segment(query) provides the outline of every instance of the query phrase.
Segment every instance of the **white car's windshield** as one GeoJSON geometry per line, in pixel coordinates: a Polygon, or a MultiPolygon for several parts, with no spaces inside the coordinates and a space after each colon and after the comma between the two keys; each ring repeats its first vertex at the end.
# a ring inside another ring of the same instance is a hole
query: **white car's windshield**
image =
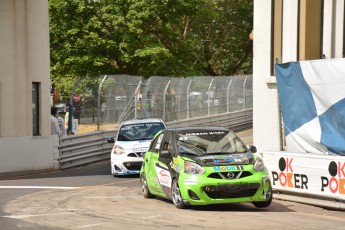
{"type": "Polygon", "coordinates": [[[156,122],[158,123],[148,123],[130,124],[121,126],[119,132],[117,141],[127,141],[144,140],[148,140],[153,139],[154,135],[161,130],[165,128],[164,124],[162,123],[156,122]]]}
{"type": "Polygon", "coordinates": [[[206,155],[229,154],[244,153],[248,150],[245,145],[234,133],[225,131],[201,131],[199,132],[193,132],[179,133],[177,136],[177,145],[179,154],[186,154],[199,156],[206,155]]]}

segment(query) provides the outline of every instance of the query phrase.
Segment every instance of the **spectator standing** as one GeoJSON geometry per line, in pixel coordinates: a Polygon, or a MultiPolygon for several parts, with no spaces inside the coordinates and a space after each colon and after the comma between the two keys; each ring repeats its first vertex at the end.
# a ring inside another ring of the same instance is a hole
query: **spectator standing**
{"type": "Polygon", "coordinates": [[[58,135],[60,138],[61,134],[59,126],[58,119],[56,117],[58,109],[55,107],[51,107],[51,135],[58,135]]]}
{"type": "Polygon", "coordinates": [[[65,122],[63,118],[57,115],[57,118],[58,122],[61,135],[62,136],[66,136],[67,134],[67,130],[65,126],[65,122]]]}
{"type": "Polygon", "coordinates": [[[69,100],[66,101],[65,110],[65,120],[67,128],[67,133],[69,134],[73,134],[72,132],[72,128],[73,112],[73,107],[70,102],[69,100]]]}
{"type": "Polygon", "coordinates": [[[75,119],[78,119],[78,124],[80,124],[80,117],[81,109],[81,105],[80,101],[75,101],[74,109],[73,111],[73,115],[75,119]]]}

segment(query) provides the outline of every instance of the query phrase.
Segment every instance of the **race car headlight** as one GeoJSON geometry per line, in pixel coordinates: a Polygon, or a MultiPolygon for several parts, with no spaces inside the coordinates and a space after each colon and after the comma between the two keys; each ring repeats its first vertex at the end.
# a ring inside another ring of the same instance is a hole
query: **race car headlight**
{"type": "Polygon", "coordinates": [[[124,154],[125,153],[125,149],[119,145],[115,145],[113,149],[113,153],[119,155],[124,154]]]}
{"type": "Polygon", "coordinates": [[[201,166],[197,164],[192,162],[187,161],[185,162],[184,163],[184,171],[186,174],[190,174],[194,175],[203,174],[205,171],[201,166]]]}
{"type": "Polygon", "coordinates": [[[264,166],[264,162],[260,157],[258,158],[257,158],[254,164],[254,170],[257,171],[262,171],[266,169],[265,164],[264,166]]]}

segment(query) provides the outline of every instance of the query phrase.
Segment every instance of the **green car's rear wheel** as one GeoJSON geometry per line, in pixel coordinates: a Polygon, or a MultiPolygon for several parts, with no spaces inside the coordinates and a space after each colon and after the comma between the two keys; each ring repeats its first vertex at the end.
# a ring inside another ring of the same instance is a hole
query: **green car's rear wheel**
{"type": "Polygon", "coordinates": [[[143,172],[141,176],[142,192],[144,197],[147,198],[151,198],[155,196],[151,194],[148,187],[146,177],[144,173],[143,172]]]}
{"type": "Polygon", "coordinates": [[[175,178],[172,183],[171,194],[172,192],[172,199],[174,204],[176,208],[183,209],[188,207],[185,203],[184,205],[182,198],[179,186],[178,187],[178,182],[176,178],[175,178]]]}

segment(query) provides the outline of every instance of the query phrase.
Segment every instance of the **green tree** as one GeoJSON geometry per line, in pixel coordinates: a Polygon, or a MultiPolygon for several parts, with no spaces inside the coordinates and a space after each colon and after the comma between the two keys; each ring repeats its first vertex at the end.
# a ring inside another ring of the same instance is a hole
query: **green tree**
{"type": "Polygon", "coordinates": [[[252,16],[253,4],[251,0],[187,0],[183,1],[171,0],[49,0],[50,35],[51,43],[51,68],[52,80],[59,89],[67,93],[77,79],[88,75],[115,74],[124,74],[146,76],[158,75],[165,76],[231,75],[240,72],[251,72],[252,45],[247,36],[252,28],[252,16]]]}
{"type": "Polygon", "coordinates": [[[194,36],[198,36],[197,48],[196,52],[205,66],[205,70],[209,75],[228,76],[241,73],[252,73],[252,42],[248,37],[253,27],[253,1],[247,0],[218,0],[216,6],[211,16],[198,17],[193,26],[193,32],[194,36]]]}

